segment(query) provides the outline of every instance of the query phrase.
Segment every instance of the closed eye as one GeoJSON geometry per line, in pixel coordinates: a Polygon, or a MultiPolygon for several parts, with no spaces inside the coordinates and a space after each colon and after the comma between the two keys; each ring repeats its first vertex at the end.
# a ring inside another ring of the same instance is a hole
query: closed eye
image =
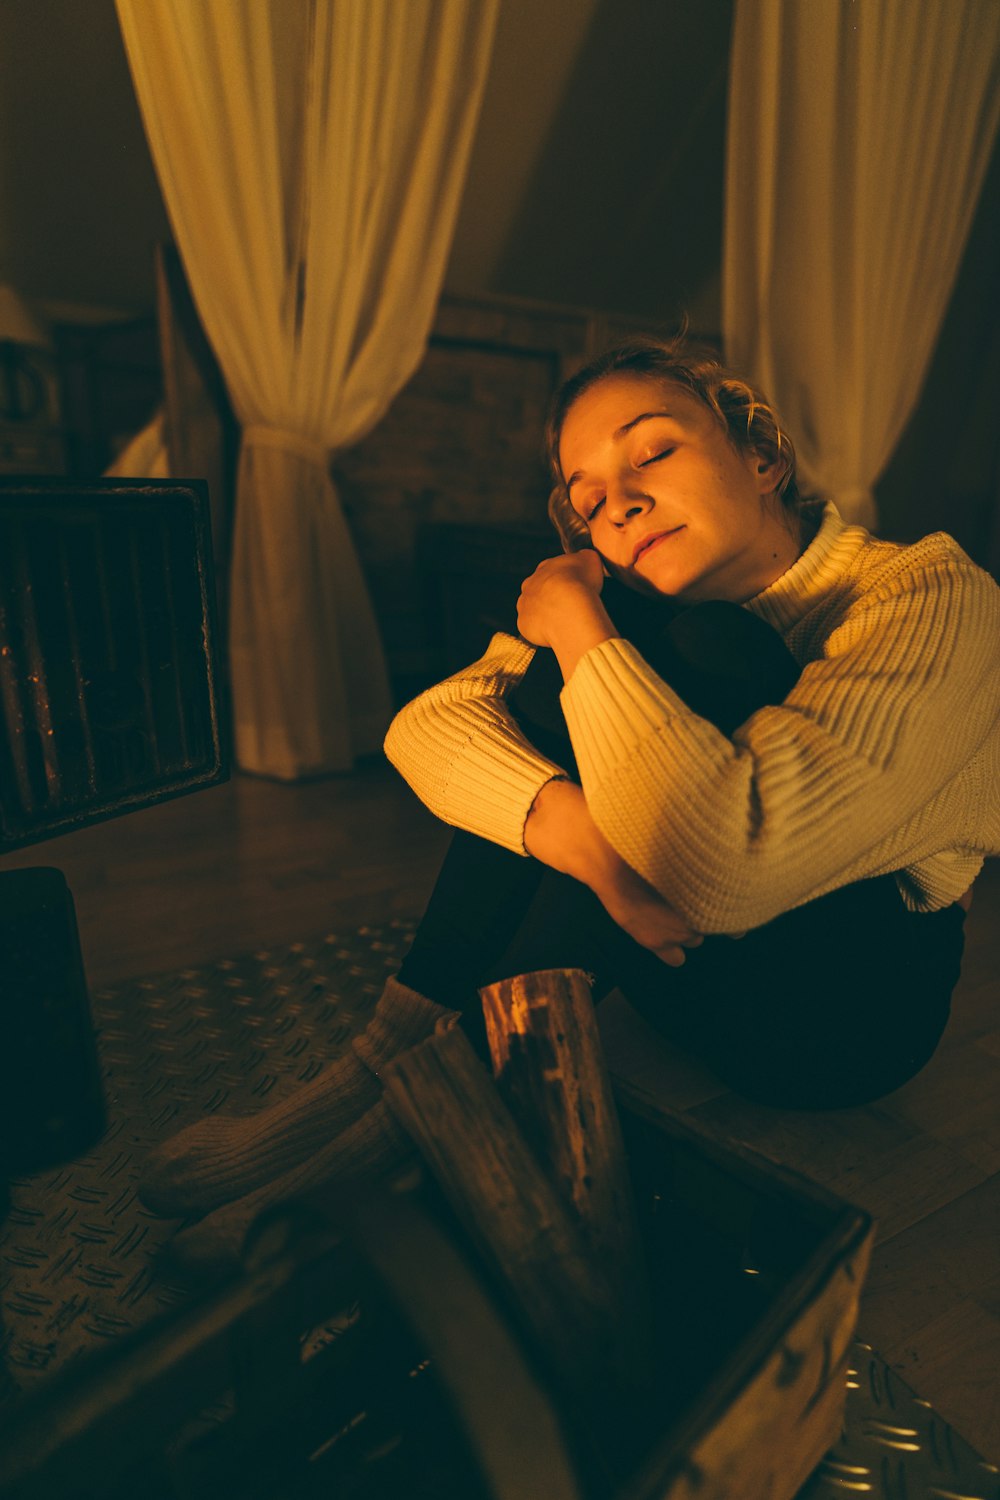
{"type": "MultiPolygon", "coordinates": [[[[670,456],[676,450],[672,447],[668,447],[639,462],[636,467],[641,468],[654,464],[670,456]]],[[[585,514],[588,522],[592,521],[606,500],[604,496],[585,514]]]]}

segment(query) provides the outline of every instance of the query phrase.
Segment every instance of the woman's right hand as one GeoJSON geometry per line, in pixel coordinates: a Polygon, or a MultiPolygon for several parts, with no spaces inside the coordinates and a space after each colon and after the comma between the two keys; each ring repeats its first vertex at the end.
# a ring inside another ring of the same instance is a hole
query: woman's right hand
{"type": "Polygon", "coordinates": [[[685,961],[685,949],[701,946],[703,939],[677,910],[669,905],[662,896],[610,848],[605,866],[591,884],[591,888],[615,922],[637,942],[672,967],[680,967],[685,961]]]}
{"type": "Polygon", "coordinates": [[[593,891],[614,921],[637,942],[674,968],[685,963],[685,949],[699,946],[703,939],[675,909],[619,856],[594,823],[579,785],[559,778],[543,786],[525,824],[525,846],[530,854],[551,867],[578,879],[593,891]]]}

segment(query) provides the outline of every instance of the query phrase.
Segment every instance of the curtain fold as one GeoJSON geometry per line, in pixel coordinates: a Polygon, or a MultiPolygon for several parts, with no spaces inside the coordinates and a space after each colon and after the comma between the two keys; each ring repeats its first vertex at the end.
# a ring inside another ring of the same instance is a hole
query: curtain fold
{"type": "Polygon", "coordinates": [[[146,425],[131,437],[123,449],[103,472],[106,477],[123,477],[170,478],[170,461],[165,426],[165,413],[161,407],[154,414],[146,425]]]}
{"type": "Polygon", "coordinates": [[[392,710],[383,652],[366,585],[329,467],[332,452],[352,446],[374,426],[420,362],[436,308],[489,64],[499,0],[157,0],[116,0],[119,20],[155,167],[195,302],[243,428],[233,540],[229,645],[237,762],[244,769],[285,779],[348,769],[358,755],[378,749],[392,710]]]}
{"type": "Polygon", "coordinates": [[[872,491],[916,405],[959,267],[1000,118],[1000,12],[992,0],[736,0],[730,72],[723,264],[723,325],[727,360],[756,380],[776,404],[797,443],[805,485],[837,503],[845,517],[871,526],[876,518],[872,491]]]}

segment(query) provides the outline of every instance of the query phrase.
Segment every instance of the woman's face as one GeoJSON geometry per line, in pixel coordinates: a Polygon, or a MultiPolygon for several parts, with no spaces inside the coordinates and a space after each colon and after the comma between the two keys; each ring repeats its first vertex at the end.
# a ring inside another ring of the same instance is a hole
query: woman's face
{"type": "Polygon", "coordinates": [[[787,569],[798,554],[798,546],[775,505],[764,503],[780,479],[782,469],[751,451],[737,450],[710,408],[678,386],[649,377],[622,374],[609,376],[587,389],[572,405],[563,424],[558,453],[573,507],[588,523],[593,544],[605,560],[610,573],[635,588],[688,600],[723,599],[741,602],[754,596],[787,569]]]}

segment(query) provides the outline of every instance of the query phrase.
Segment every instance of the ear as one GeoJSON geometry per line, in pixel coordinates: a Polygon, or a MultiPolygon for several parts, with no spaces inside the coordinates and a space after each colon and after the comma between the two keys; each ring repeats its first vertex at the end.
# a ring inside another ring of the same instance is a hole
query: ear
{"type": "Polygon", "coordinates": [[[780,483],[786,469],[785,460],[779,455],[768,456],[756,451],[750,455],[752,473],[759,492],[762,496],[772,495],[780,483]]]}

